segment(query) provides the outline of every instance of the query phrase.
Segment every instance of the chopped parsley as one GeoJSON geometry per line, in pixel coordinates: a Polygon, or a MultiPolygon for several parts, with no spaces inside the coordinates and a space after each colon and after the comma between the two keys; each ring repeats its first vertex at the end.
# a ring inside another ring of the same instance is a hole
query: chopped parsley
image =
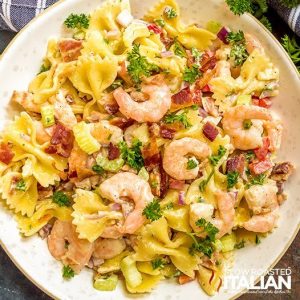
{"type": "Polygon", "coordinates": [[[140,46],[141,45],[134,44],[133,47],[132,51],[128,54],[127,59],[129,63],[127,70],[133,82],[137,85],[141,84],[142,78],[143,76],[147,77],[151,76],[154,72],[158,72],[159,71],[159,67],[154,64],[148,62],[146,57],[141,55],[139,50],[140,46]]]}
{"type": "Polygon", "coordinates": [[[228,172],[227,177],[227,188],[229,189],[234,187],[237,182],[239,177],[239,173],[236,171],[230,171],[232,172],[228,172]]]}
{"type": "Polygon", "coordinates": [[[214,170],[212,170],[207,179],[204,180],[200,182],[199,186],[199,190],[202,192],[204,192],[206,188],[207,185],[212,177],[214,173],[214,170]]]}
{"type": "Polygon", "coordinates": [[[245,119],[243,122],[243,127],[245,130],[249,130],[252,126],[253,125],[251,120],[249,119],[245,119]]]}
{"type": "Polygon", "coordinates": [[[93,166],[92,169],[94,172],[100,175],[101,175],[105,172],[104,169],[99,165],[97,164],[93,166]]]}
{"type": "Polygon", "coordinates": [[[226,149],[224,146],[220,145],[218,150],[218,154],[217,155],[213,155],[209,157],[210,163],[214,166],[215,166],[219,163],[220,159],[224,156],[227,150],[226,149]]]}
{"type": "Polygon", "coordinates": [[[191,53],[194,58],[196,63],[200,63],[199,62],[201,58],[202,54],[197,48],[193,47],[191,50],[191,53]]]}
{"type": "Polygon", "coordinates": [[[200,70],[198,65],[197,64],[193,64],[191,68],[186,67],[183,74],[183,80],[191,84],[195,82],[202,74],[202,72],[200,70]]]}
{"type": "Polygon", "coordinates": [[[167,114],[164,118],[164,122],[167,124],[173,124],[175,122],[180,122],[185,126],[183,127],[187,128],[191,127],[191,125],[188,120],[186,112],[182,112],[184,113],[178,114],[173,113],[167,114]]]}
{"type": "Polygon", "coordinates": [[[166,26],[165,25],[165,21],[162,19],[157,19],[153,21],[159,26],[162,27],[166,26]]]}
{"type": "Polygon", "coordinates": [[[38,75],[42,73],[47,72],[49,70],[50,70],[51,67],[49,66],[51,65],[47,66],[44,64],[42,64],[39,71],[38,75]]]}
{"type": "Polygon", "coordinates": [[[121,156],[130,167],[138,171],[144,166],[144,160],[142,156],[141,149],[142,144],[139,140],[135,139],[136,140],[133,140],[131,148],[130,146],[129,148],[125,141],[120,142],[118,146],[121,152],[121,156]]]}
{"type": "Polygon", "coordinates": [[[112,91],[122,86],[123,86],[124,82],[122,79],[116,79],[111,85],[109,88],[109,91],[112,91]]]}
{"type": "Polygon", "coordinates": [[[171,202],[169,203],[163,207],[163,210],[168,210],[173,208],[174,207],[174,203],[171,202]]]}
{"type": "Polygon", "coordinates": [[[245,246],[245,240],[240,241],[239,243],[235,244],[234,248],[239,249],[246,247],[245,246]]]}
{"type": "Polygon", "coordinates": [[[166,263],[165,260],[161,259],[163,258],[158,258],[153,260],[152,259],[151,263],[153,270],[165,268],[164,267],[166,263]]]}
{"type": "Polygon", "coordinates": [[[75,275],[75,273],[73,269],[69,266],[63,266],[62,273],[62,277],[65,279],[70,279],[74,277],[75,275]]]}
{"type": "Polygon", "coordinates": [[[246,188],[248,188],[254,185],[263,185],[266,178],[267,177],[266,174],[262,173],[263,174],[260,174],[254,177],[251,176],[250,178],[250,182],[246,185],[246,188]]]}
{"type": "Polygon", "coordinates": [[[164,11],[164,13],[167,18],[168,19],[172,19],[177,17],[177,13],[175,9],[171,7],[167,6],[164,11]]]}
{"type": "Polygon", "coordinates": [[[156,199],[155,199],[147,205],[144,209],[142,214],[149,220],[152,222],[157,220],[161,218],[162,216],[163,211],[162,210],[159,201],[156,199]]]}
{"type": "Polygon", "coordinates": [[[249,151],[245,154],[245,155],[247,162],[251,162],[255,157],[255,153],[251,150],[249,151]]]}
{"type": "Polygon", "coordinates": [[[196,226],[200,227],[204,228],[203,229],[207,234],[207,235],[212,242],[216,241],[215,240],[215,237],[216,235],[219,231],[219,229],[212,224],[213,223],[207,221],[203,218],[201,218],[195,222],[196,226]]]}
{"type": "Polygon", "coordinates": [[[68,16],[68,17],[64,22],[64,23],[67,28],[83,30],[81,29],[88,29],[89,25],[89,16],[88,16],[84,14],[73,14],[73,13],[68,16]]]}
{"type": "Polygon", "coordinates": [[[244,34],[242,30],[237,32],[230,32],[227,37],[227,41],[230,43],[231,47],[230,56],[234,61],[234,65],[237,66],[241,66],[248,57],[249,55],[246,49],[245,40],[244,34]]]}
{"type": "Polygon", "coordinates": [[[241,15],[245,13],[246,12],[252,13],[252,1],[246,0],[226,0],[226,2],[228,5],[230,9],[233,13],[237,15],[241,15]]]}
{"type": "Polygon", "coordinates": [[[70,204],[70,200],[69,198],[64,192],[60,191],[55,191],[57,192],[54,192],[52,197],[52,201],[57,204],[61,207],[66,206],[70,206],[71,202],[70,204]]]}
{"type": "Polygon", "coordinates": [[[190,170],[191,170],[197,167],[198,165],[198,163],[193,159],[189,159],[187,163],[187,169],[190,170]]]}
{"type": "Polygon", "coordinates": [[[214,251],[214,247],[213,243],[208,236],[204,239],[196,237],[192,234],[188,234],[194,241],[194,242],[190,248],[189,251],[190,255],[194,255],[196,252],[200,252],[208,256],[208,257],[212,257],[211,256],[214,251]]]}
{"type": "Polygon", "coordinates": [[[24,180],[22,179],[21,179],[16,183],[15,188],[16,190],[25,192],[26,190],[26,184],[24,180]]]}
{"type": "Polygon", "coordinates": [[[183,46],[179,43],[177,39],[175,39],[174,42],[174,54],[180,57],[186,57],[186,52],[183,46]]]}
{"type": "Polygon", "coordinates": [[[261,241],[258,235],[256,235],[255,239],[255,243],[258,244],[262,243],[261,242],[261,241]]]}

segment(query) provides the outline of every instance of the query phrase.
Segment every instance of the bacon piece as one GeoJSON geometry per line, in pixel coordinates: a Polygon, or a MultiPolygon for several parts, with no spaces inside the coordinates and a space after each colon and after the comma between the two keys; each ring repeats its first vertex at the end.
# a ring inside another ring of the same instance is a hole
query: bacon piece
{"type": "Polygon", "coordinates": [[[173,139],[176,132],[175,130],[164,125],[162,125],[160,129],[160,133],[161,137],[165,138],[166,139],[173,139]]]}
{"type": "Polygon", "coordinates": [[[191,106],[194,104],[200,104],[201,102],[201,98],[202,94],[200,90],[198,89],[191,91],[189,86],[188,86],[172,96],[172,98],[171,111],[175,111],[181,109],[191,106]]]}
{"type": "Polygon", "coordinates": [[[202,92],[211,92],[209,86],[208,85],[211,80],[214,76],[216,72],[216,68],[212,69],[205,72],[204,72],[202,76],[196,81],[196,86],[202,90],[202,92]],[[208,88],[209,88],[209,90],[207,90],[208,88]]]}
{"type": "Polygon", "coordinates": [[[147,27],[149,31],[154,33],[157,34],[161,34],[162,32],[161,28],[155,24],[153,23],[152,23],[147,26],[147,27]]]}
{"type": "Polygon", "coordinates": [[[203,127],[203,133],[210,141],[214,141],[217,136],[219,133],[218,129],[212,124],[209,122],[207,122],[203,127]]]}
{"type": "Polygon", "coordinates": [[[169,188],[182,191],[183,190],[185,185],[185,181],[183,180],[178,180],[171,178],[169,180],[169,188]]]}
{"type": "Polygon", "coordinates": [[[117,159],[120,155],[120,149],[116,146],[110,142],[109,144],[108,155],[108,159],[111,160],[117,159]]]}
{"type": "Polygon", "coordinates": [[[186,50],[187,58],[187,63],[188,67],[192,67],[195,62],[195,60],[192,54],[191,50],[186,50]]]}
{"type": "Polygon", "coordinates": [[[241,175],[244,173],[245,165],[245,159],[244,155],[237,155],[228,159],[226,165],[226,169],[227,173],[230,172],[236,171],[240,173],[241,175]]]}
{"type": "Polygon", "coordinates": [[[194,280],[195,278],[190,277],[184,274],[181,274],[178,278],[178,283],[181,285],[185,284],[194,280]]]}
{"type": "Polygon", "coordinates": [[[69,38],[67,39],[63,39],[58,42],[58,46],[64,62],[70,62],[78,59],[78,58],[81,54],[82,45],[82,41],[77,40],[69,38]]]}
{"type": "Polygon", "coordinates": [[[260,99],[256,97],[253,97],[252,99],[252,103],[257,106],[259,106],[265,108],[270,108],[272,105],[272,101],[271,99],[267,97],[260,99]]]}
{"type": "Polygon", "coordinates": [[[214,69],[215,66],[217,61],[214,53],[210,51],[206,51],[202,56],[201,63],[201,67],[200,69],[203,73],[210,69],[214,69]]]}
{"type": "Polygon", "coordinates": [[[0,161],[8,165],[11,161],[14,156],[14,154],[8,144],[2,142],[0,145],[0,161]]]}
{"type": "Polygon", "coordinates": [[[254,148],[254,152],[257,158],[261,161],[265,160],[267,155],[269,152],[270,143],[270,139],[268,137],[264,137],[263,140],[263,146],[259,148],[255,149],[254,148]]]}
{"type": "Polygon", "coordinates": [[[160,198],[163,198],[166,194],[169,187],[169,177],[165,171],[163,167],[162,158],[161,156],[160,158],[159,168],[160,176],[160,198]]]}
{"type": "Polygon", "coordinates": [[[110,120],[110,124],[118,127],[122,129],[123,130],[134,124],[134,120],[132,119],[128,119],[119,117],[115,117],[117,118],[114,118],[110,120]]]}
{"type": "Polygon", "coordinates": [[[151,139],[147,146],[145,146],[142,150],[142,154],[144,161],[144,163],[146,167],[148,170],[152,170],[155,166],[159,165],[161,159],[160,154],[155,137],[151,137],[151,139]]]}
{"type": "Polygon", "coordinates": [[[265,160],[251,163],[249,166],[250,172],[256,175],[257,175],[261,174],[265,172],[271,168],[272,168],[272,162],[269,160],[267,159],[265,160]]]}
{"type": "Polygon", "coordinates": [[[174,39],[172,38],[170,38],[166,36],[163,34],[161,34],[160,37],[161,42],[165,45],[166,49],[168,50],[174,42],[174,39]]]}
{"type": "Polygon", "coordinates": [[[283,162],[281,163],[277,163],[273,168],[270,178],[276,181],[284,181],[288,180],[289,176],[291,175],[295,168],[290,162],[283,162]]]}
{"type": "Polygon", "coordinates": [[[45,150],[46,153],[52,154],[56,153],[61,156],[67,158],[70,156],[73,146],[74,141],[74,137],[71,130],[70,130],[65,127],[60,123],[58,123],[54,128],[52,137],[51,138],[50,143],[51,145],[47,148],[45,150]]]}
{"type": "Polygon", "coordinates": [[[105,111],[109,114],[112,115],[116,114],[119,110],[119,106],[116,102],[116,104],[105,104],[104,107],[105,111]]]}

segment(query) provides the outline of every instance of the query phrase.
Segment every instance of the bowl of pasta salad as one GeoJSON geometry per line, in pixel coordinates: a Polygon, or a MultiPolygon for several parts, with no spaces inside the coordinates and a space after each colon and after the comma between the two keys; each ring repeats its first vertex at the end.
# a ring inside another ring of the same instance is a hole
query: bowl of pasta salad
{"type": "Polygon", "coordinates": [[[189,297],[228,299],[238,297],[254,281],[276,263],[291,243],[299,228],[300,184],[296,169],[299,162],[300,92],[298,73],[283,49],[271,34],[249,15],[234,17],[222,1],[163,0],[159,1],[95,0],[72,0],[59,2],[24,28],[0,59],[1,132],[0,139],[0,239],[1,245],[24,274],[49,295],[58,299],[130,299],[133,295],[141,299],[182,299],[189,297]],[[244,284],[229,284],[233,274],[237,274],[244,284]]]}

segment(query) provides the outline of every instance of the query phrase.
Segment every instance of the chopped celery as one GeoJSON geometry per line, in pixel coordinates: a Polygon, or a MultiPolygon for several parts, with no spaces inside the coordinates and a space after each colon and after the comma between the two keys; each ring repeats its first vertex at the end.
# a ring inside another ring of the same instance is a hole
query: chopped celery
{"type": "Polygon", "coordinates": [[[223,250],[223,246],[222,242],[218,239],[216,239],[214,243],[215,250],[219,252],[223,250]]]}
{"type": "Polygon", "coordinates": [[[140,177],[146,181],[150,180],[149,179],[149,174],[145,168],[146,167],[142,167],[139,172],[138,175],[140,177]]]}
{"type": "Polygon", "coordinates": [[[220,23],[216,21],[210,20],[212,21],[207,22],[206,27],[207,30],[215,34],[217,34],[220,30],[222,27],[221,23],[220,23]]]}
{"type": "Polygon", "coordinates": [[[53,105],[45,105],[41,106],[41,109],[42,123],[44,127],[49,127],[55,124],[54,112],[54,108],[53,105]]]}
{"type": "Polygon", "coordinates": [[[135,287],[139,286],[142,282],[142,276],[140,272],[138,270],[136,265],[136,261],[134,260],[132,256],[128,256],[122,260],[120,265],[121,269],[122,272],[128,285],[134,288],[135,287]]]}
{"type": "Polygon", "coordinates": [[[252,98],[251,95],[239,95],[237,99],[236,105],[250,105],[251,103],[252,98]]]}
{"type": "Polygon", "coordinates": [[[106,171],[113,172],[117,172],[121,169],[124,164],[124,160],[122,158],[118,158],[114,160],[110,160],[107,158],[101,155],[98,155],[96,159],[97,165],[98,165],[106,171]]]}
{"type": "Polygon", "coordinates": [[[226,235],[222,237],[220,241],[222,242],[222,252],[227,252],[231,251],[235,248],[236,240],[236,235],[233,233],[226,235]]]}
{"type": "Polygon", "coordinates": [[[95,289],[102,291],[111,291],[115,290],[116,287],[118,282],[118,276],[114,274],[113,274],[109,276],[104,276],[96,278],[93,285],[95,289]]]}
{"type": "Polygon", "coordinates": [[[140,141],[141,141],[143,145],[147,144],[149,141],[150,140],[148,126],[146,123],[143,123],[143,124],[137,127],[132,133],[133,137],[134,137],[140,141]]]}

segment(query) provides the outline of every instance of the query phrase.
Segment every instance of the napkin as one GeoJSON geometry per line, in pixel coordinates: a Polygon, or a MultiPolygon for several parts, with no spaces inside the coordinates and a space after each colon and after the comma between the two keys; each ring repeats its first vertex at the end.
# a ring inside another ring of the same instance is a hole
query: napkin
{"type": "MultiPolygon", "coordinates": [[[[58,0],[0,0],[0,29],[3,29],[16,32],[23,28],[28,22],[40,13],[45,9],[57,1],[58,0]]],[[[296,7],[291,9],[287,8],[280,4],[280,0],[269,0],[269,3],[288,24],[295,33],[300,36],[300,4],[296,7]]]]}

